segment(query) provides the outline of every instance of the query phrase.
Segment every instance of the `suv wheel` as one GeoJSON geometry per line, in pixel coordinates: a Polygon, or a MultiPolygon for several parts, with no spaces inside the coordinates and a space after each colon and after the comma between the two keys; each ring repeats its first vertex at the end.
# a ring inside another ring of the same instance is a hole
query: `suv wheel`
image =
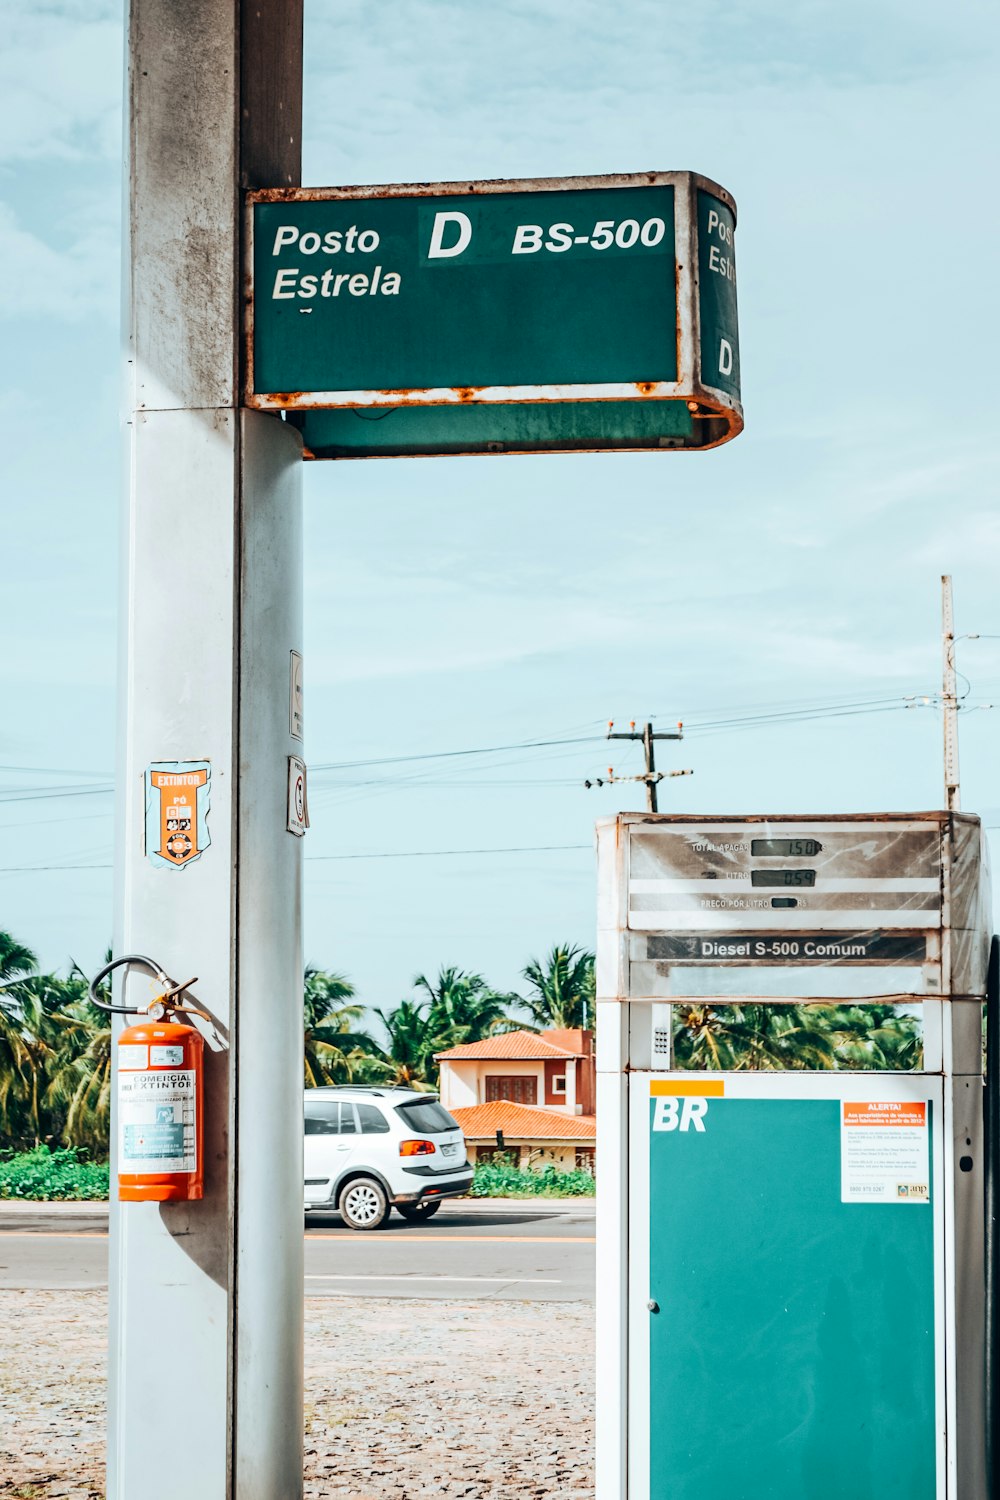
{"type": "Polygon", "coordinates": [[[367,1177],[351,1181],[341,1195],[339,1209],[342,1217],[350,1229],[362,1231],[377,1230],[383,1226],[389,1217],[390,1207],[385,1191],[377,1180],[367,1177]]]}
{"type": "Polygon", "coordinates": [[[404,1204],[396,1204],[398,1211],[405,1220],[412,1222],[422,1222],[433,1216],[441,1206],[441,1199],[429,1199],[418,1203],[404,1204]]]}

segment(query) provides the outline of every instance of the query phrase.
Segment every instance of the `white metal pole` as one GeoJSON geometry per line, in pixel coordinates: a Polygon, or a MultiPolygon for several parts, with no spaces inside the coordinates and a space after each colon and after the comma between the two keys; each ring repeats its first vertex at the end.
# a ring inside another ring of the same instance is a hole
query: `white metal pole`
{"type": "Polygon", "coordinates": [[[598,889],[595,1014],[596,1037],[597,1189],[595,1334],[597,1353],[597,1388],[595,1444],[595,1489],[597,1500],[622,1500],[628,1489],[628,1418],[629,1234],[628,1115],[629,1012],[627,975],[621,934],[627,922],[627,876],[624,863],[624,835],[618,818],[605,818],[597,823],[598,889]]]}
{"type": "MultiPolygon", "coordinates": [[[[233,0],[130,0],[128,45],[126,281],[128,483],[124,525],[116,951],[148,951],[175,977],[200,976],[192,992],[217,1021],[206,1027],[205,1198],[188,1204],[111,1204],[108,1500],[294,1500],[302,1491],[302,1068],[301,841],[286,830],[287,757],[303,750],[289,723],[290,652],[301,652],[301,452],[297,434],[278,418],[239,411],[241,187],[297,183],[301,86],[301,5],[262,6],[233,0]],[[145,772],[150,763],[193,760],[210,763],[209,843],[197,859],[179,869],[153,862],[145,840],[145,772]]],[[[144,981],[129,980],[126,993],[144,995],[144,981]]]]}
{"type": "Polygon", "coordinates": [[[952,592],[952,580],[950,574],[941,577],[942,593],[943,689],[942,694],[943,716],[945,805],[950,812],[960,809],[960,787],[957,718],[958,704],[957,699],[952,592]]]}

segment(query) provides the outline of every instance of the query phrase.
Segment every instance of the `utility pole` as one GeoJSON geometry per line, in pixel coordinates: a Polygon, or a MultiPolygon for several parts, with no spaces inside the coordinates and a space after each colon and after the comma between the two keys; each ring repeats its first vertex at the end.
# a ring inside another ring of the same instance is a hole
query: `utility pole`
{"type": "Polygon", "coordinates": [[[944,754],[944,779],[946,806],[949,811],[960,810],[960,786],[957,719],[958,705],[956,684],[955,647],[951,575],[942,575],[942,599],[943,686],[942,691],[944,754]]]}
{"type": "MultiPolygon", "coordinates": [[[[151,954],[168,973],[200,975],[190,998],[216,1019],[204,1033],[204,1199],[180,1203],[115,1202],[116,1140],[112,1142],[107,1500],[298,1500],[302,1493],[302,1396],[303,1374],[301,841],[291,811],[292,760],[303,751],[293,709],[302,643],[301,440],[292,425],[242,406],[242,197],[244,189],[299,185],[303,0],[128,0],[125,310],[126,440],[116,875],[115,952],[151,954]],[[170,865],[147,832],[147,793],[162,770],[197,762],[207,805],[194,857],[170,865]]],[[[149,1002],[145,981],[132,972],[117,998],[133,1007],[149,1002]]]]}
{"type": "MultiPolygon", "coordinates": [[[[644,780],[646,787],[647,812],[658,813],[658,800],[657,789],[663,773],[656,773],[654,746],[654,741],[669,740],[680,740],[684,737],[682,723],[678,723],[676,732],[654,732],[652,723],[647,722],[641,731],[636,730],[635,721],[631,721],[629,732],[613,732],[613,721],[609,721],[607,736],[608,740],[619,740],[642,741],[645,759],[645,775],[636,779],[644,780]]],[[[677,774],[690,774],[685,771],[677,774]]]]}

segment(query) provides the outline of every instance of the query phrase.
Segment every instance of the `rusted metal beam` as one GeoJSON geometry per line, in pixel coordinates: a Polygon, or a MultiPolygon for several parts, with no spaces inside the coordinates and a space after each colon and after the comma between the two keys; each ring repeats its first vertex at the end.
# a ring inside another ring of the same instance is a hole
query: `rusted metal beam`
{"type": "Polygon", "coordinates": [[[241,0],[239,22],[240,54],[240,184],[243,189],[298,189],[301,178],[302,64],[304,0],[241,0]]]}

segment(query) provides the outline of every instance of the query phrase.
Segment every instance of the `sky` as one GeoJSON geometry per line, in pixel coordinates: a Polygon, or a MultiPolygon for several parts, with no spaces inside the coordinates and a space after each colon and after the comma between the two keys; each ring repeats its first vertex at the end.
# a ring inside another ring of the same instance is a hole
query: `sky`
{"type": "MultiPolygon", "coordinates": [[[[1000,13],[985,2],[748,0],[699,8],[663,0],[394,1],[391,6],[307,1],[303,183],[317,186],[694,168],[734,193],[745,433],[715,452],[581,455],[312,464],[306,466],[306,754],[312,768],[306,859],[306,957],[349,975],[366,1003],[384,1007],[408,995],[414,975],[454,963],[516,990],[523,965],[558,942],[594,943],[593,819],[643,804],[636,783],[586,790],[585,778],[640,769],[638,748],[604,742],[607,720],[684,724],[684,742],[660,747],[660,765],[695,773],[662,783],[661,809],[696,813],[904,810],[941,805],[940,574],[951,572],[960,640],[962,806],[1000,828],[1000,623],[997,470],[996,90],[1000,13]]],[[[0,922],[51,967],[96,966],[111,939],[118,513],[120,496],[119,331],[122,34],[119,7],[96,0],[0,0],[5,43],[0,65],[0,472],[4,523],[3,651],[0,655],[0,922]]]]}

